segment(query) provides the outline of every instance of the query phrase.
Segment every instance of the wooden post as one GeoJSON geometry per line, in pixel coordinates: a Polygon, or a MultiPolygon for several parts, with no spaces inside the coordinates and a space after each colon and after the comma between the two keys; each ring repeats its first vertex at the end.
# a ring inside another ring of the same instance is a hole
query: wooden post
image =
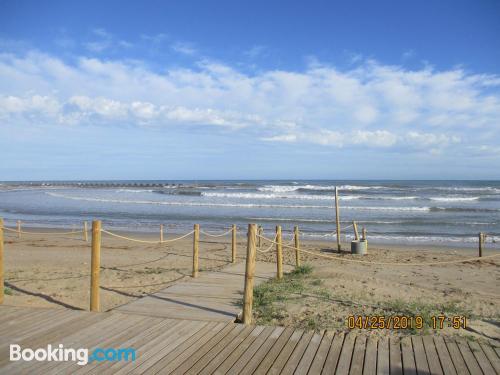
{"type": "Polygon", "coordinates": [[[263,230],[262,225],[261,227],[259,224],[258,229],[257,246],[260,250],[261,246],[261,240],[262,240],[260,236],[262,236],[263,232],[263,230]]]}
{"type": "Polygon", "coordinates": [[[163,241],[163,236],[164,228],[163,224],[160,224],[160,243],[164,242],[163,241]]]}
{"type": "Polygon", "coordinates": [[[17,237],[20,238],[21,236],[21,221],[19,220],[17,220],[17,237]]]}
{"type": "Polygon", "coordinates": [[[246,267],[245,273],[244,296],[243,312],[242,319],[243,323],[247,325],[251,324],[252,320],[253,291],[254,280],[253,280],[255,269],[256,243],[256,230],[257,232],[256,224],[249,224],[248,227],[247,248],[246,267]]]}
{"type": "Polygon", "coordinates": [[[276,248],[277,270],[277,277],[279,280],[283,278],[283,267],[282,240],[282,230],[280,225],[277,225],[276,228],[276,248]]]}
{"type": "Polygon", "coordinates": [[[366,241],[366,255],[368,252],[368,244],[367,239],[366,228],[363,227],[362,230],[362,240],[366,241]]]}
{"type": "Polygon", "coordinates": [[[233,224],[232,227],[232,245],[231,249],[232,253],[232,263],[235,263],[236,261],[236,252],[237,234],[237,229],[235,224],[233,224]]]}
{"type": "Polygon", "coordinates": [[[354,230],[355,240],[359,240],[359,235],[356,221],[353,221],[353,228],[354,230]]]}
{"type": "Polygon", "coordinates": [[[88,242],[88,232],[87,221],[84,221],[84,241],[87,242],[88,242]]]}
{"type": "Polygon", "coordinates": [[[339,188],[335,187],[335,201],[336,221],[336,231],[337,243],[337,247],[339,252],[341,251],[340,234],[340,225],[339,208],[339,204],[338,189],[339,188]]]}
{"type": "Polygon", "coordinates": [[[479,252],[478,256],[481,257],[482,257],[483,247],[484,236],[482,232],[480,232],[478,236],[479,236],[479,252]]]}
{"type": "Polygon", "coordinates": [[[199,224],[194,224],[193,245],[193,260],[192,277],[194,278],[198,277],[199,263],[199,224]]]}
{"type": "Polygon", "coordinates": [[[92,223],[92,242],[91,265],[91,280],[90,303],[90,311],[96,312],[100,312],[100,287],[99,283],[100,269],[100,259],[101,237],[101,220],[94,220],[92,223]]]}
{"type": "Polygon", "coordinates": [[[294,226],[294,241],[295,251],[296,263],[296,267],[300,267],[301,263],[300,258],[300,245],[299,230],[298,226],[294,226]]]}
{"type": "Polygon", "coordinates": [[[4,300],[4,261],[3,257],[4,249],[3,226],[4,225],[3,220],[3,218],[0,218],[0,304],[2,304],[4,300]]]}

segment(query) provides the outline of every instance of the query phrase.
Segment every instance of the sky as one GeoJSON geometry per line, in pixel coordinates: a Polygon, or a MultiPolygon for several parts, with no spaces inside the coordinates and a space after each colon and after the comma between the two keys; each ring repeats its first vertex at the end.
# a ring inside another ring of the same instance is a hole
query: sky
{"type": "Polygon", "coordinates": [[[459,1],[224,1],[46,1],[0,0],[0,180],[158,179],[500,179],[500,2],[492,0],[459,1]]]}

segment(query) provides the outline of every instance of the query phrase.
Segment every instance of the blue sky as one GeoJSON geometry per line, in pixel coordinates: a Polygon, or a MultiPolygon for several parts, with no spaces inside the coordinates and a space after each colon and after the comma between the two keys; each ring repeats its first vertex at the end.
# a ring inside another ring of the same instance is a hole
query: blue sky
{"type": "Polygon", "coordinates": [[[322,1],[294,2],[187,1],[179,2],[143,1],[43,1],[0,1],[0,180],[49,179],[330,179],[341,178],[384,179],[499,179],[500,175],[500,5],[499,1],[363,1],[342,2],[322,1]]]}

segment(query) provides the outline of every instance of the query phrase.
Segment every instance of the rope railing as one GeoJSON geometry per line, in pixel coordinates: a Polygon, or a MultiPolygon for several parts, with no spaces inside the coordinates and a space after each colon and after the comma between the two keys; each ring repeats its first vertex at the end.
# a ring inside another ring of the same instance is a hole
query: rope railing
{"type": "MultiPolygon", "coordinates": [[[[236,249],[238,229],[235,224],[226,231],[219,233],[201,230],[199,224],[195,224],[193,230],[174,238],[163,239],[163,225],[160,226],[160,238],[156,240],[142,239],[120,234],[101,227],[101,222],[97,220],[92,223],[92,229],[87,231],[87,222],[84,222],[84,229],[60,232],[42,232],[21,230],[21,224],[20,220],[16,229],[3,226],[3,221],[0,217],[0,231],[4,230],[9,233],[19,234],[40,235],[66,235],[83,233],[86,241],[89,231],[92,235],[92,250],[91,273],[87,275],[78,275],[73,278],[91,277],[91,311],[99,311],[99,271],[104,270],[114,270],[120,272],[136,272],[131,270],[123,270],[119,267],[130,267],[155,262],[165,258],[169,254],[165,254],[161,257],[147,262],[110,267],[100,267],[101,238],[102,234],[127,241],[146,244],[157,245],[172,243],[186,238],[193,235],[193,270],[192,277],[198,277],[199,245],[209,240],[200,241],[200,234],[209,237],[223,237],[231,234],[231,251],[232,263],[236,262],[236,249]]],[[[418,262],[412,263],[410,259],[406,261],[384,262],[355,259],[341,255],[325,254],[316,249],[308,250],[300,246],[300,236],[305,234],[299,231],[299,226],[295,226],[290,241],[283,243],[281,239],[281,226],[277,226],[274,238],[265,237],[262,227],[252,229],[253,233],[253,240],[259,239],[258,246],[253,242],[254,253],[270,253],[276,246],[276,261],[282,268],[282,249],[295,251],[296,267],[300,267],[300,254],[306,254],[312,257],[321,258],[341,262],[362,264],[372,266],[436,266],[490,260],[500,257],[500,253],[482,256],[482,246],[486,243],[499,244],[498,236],[483,233],[479,233],[479,256],[458,259],[426,262],[418,262]],[[261,240],[267,241],[265,249],[261,249],[261,240]]],[[[355,237],[358,238],[357,228],[355,222],[332,232],[322,235],[322,237],[330,236],[334,237],[354,226],[355,237]]],[[[145,284],[138,286],[116,286],[116,288],[124,288],[145,287],[145,284]]],[[[150,284],[150,286],[166,284],[171,281],[150,284]]],[[[248,236],[248,248],[250,245],[250,226],[248,236]]],[[[363,238],[366,238],[365,228],[363,228],[363,238]]],[[[22,279],[11,279],[10,281],[21,281],[22,279]]],[[[247,263],[249,254],[247,253],[247,263]]]]}
{"type": "Polygon", "coordinates": [[[278,234],[276,234],[273,240],[271,240],[263,236],[260,235],[256,235],[262,239],[266,240],[272,243],[270,245],[266,250],[262,250],[257,248],[256,250],[261,253],[266,253],[272,250],[273,247],[276,242],[275,241],[277,240],[278,234]]]}
{"type": "Polygon", "coordinates": [[[232,233],[233,229],[231,227],[230,229],[225,232],[224,232],[220,234],[214,234],[209,232],[203,231],[205,230],[200,230],[200,233],[210,237],[222,237],[227,235],[231,233],[232,233]]]}
{"type": "Polygon", "coordinates": [[[12,228],[4,227],[3,226],[3,230],[10,232],[17,233],[25,234],[42,235],[59,235],[78,234],[86,232],[85,230],[74,231],[62,232],[37,232],[20,230],[12,228]]]}
{"type": "Polygon", "coordinates": [[[160,241],[160,240],[153,241],[145,240],[138,239],[117,234],[113,232],[103,229],[101,229],[101,232],[109,235],[113,237],[119,238],[130,241],[134,242],[152,244],[160,244],[178,241],[189,236],[194,233],[194,230],[191,231],[179,237],[178,237],[171,239],[165,240],[165,239],[160,241]]]}
{"type": "MultiPolygon", "coordinates": [[[[462,263],[474,261],[479,261],[500,256],[500,254],[494,254],[486,256],[478,257],[474,257],[463,259],[453,260],[449,261],[431,262],[412,263],[390,262],[382,262],[366,261],[355,259],[350,259],[323,254],[310,251],[285,244],[280,244],[283,248],[297,251],[319,257],[346,262],[358,263],[362,264],[375,265],[385,265],[408,266],[415,266],[438,265],[445,264],[462,263]]],[[[266,238],[266,240],[271,241],[276,245],[279,243],[266,238]]]]}

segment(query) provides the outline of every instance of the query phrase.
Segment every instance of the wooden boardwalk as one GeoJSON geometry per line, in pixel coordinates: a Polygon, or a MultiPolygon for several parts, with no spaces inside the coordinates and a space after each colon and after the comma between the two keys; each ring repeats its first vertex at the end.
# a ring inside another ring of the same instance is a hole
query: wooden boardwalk
{"type": "Polygon", "coordinates": [[[126,373],[143,374],[374,374],[500,374],[500,349],[470,341],[458,341],[429,336],[406,337],[402,340],[339,334],[328,332],[319,333],[280,327],[246,326],[230,322],[215,322],[162,318],[116,312],[96,313],[67,310],[54,310],[0,306],[0,374],[121,374],[126,373]],[[96,348],[135,348],[136,361],[100,362],[95,361],[82,366],[72,362],[41,362],[9,361],[9,344],[18,344],[23,348],[46,348],[49,343],[55,346],[63,344],[65,348],[87,348],[91,351],[96,348]]]}
{"type": "MultiPolygon", "coordinates": [[[[141,298],[117,308],[116,310],[123,313],[141,314],[156,317],[223,322],[234,321],[241,310],[239,302],[242,298],[245,275],[245,263],[241,262],[225,267],[218,271],[202,271],[197,279],[190,279],[177,283],[151,295],[141,298]]],[[[276,265],[271,263],[257,262],[254,280],[254,286],[276,276],[276,265]]],[[[285,266],[285,271],[291,270],[291,266],[285,266]]]]}

